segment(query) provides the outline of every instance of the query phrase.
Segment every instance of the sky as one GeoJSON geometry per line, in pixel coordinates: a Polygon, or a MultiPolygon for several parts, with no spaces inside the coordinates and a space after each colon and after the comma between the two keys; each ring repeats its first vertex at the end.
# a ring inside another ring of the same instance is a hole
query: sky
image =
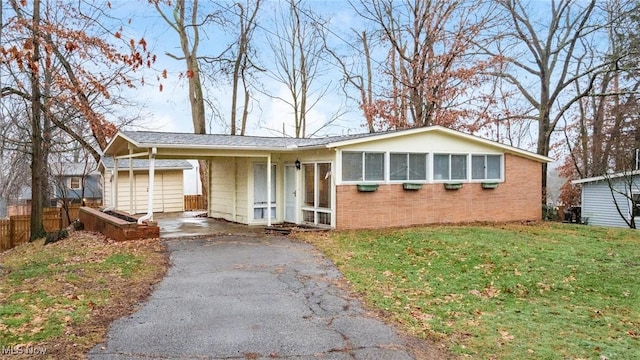
{"type": "MultiPolygon", "coordinates": [[[[146,85],[131,91],[129,96],[136,99],[143,107],[145,121],[136,128],[166,132],[193,132],[190,107],[188,99],[188,85],[185,79],[180,79],[179,74],[185,70],[184,61],[170,58],[166,52],[181,55],[178,36],[159,16],[153,7],[145,2],[132,2],[117,0],[112,4],[114,17],[131,17],[131,24],[124,33],[134,38],[144,37],[153,53],[158,56],[153,71],[146,71],[145,78],[146,85]],[[162,79],[162,93],[155,78],[164,69],[168,69],[168,79],[162,79]]],[[[309,133],[314,132],[323,124],[339,109],[345,113],[334,125],[317,133],[318,136],[335,135],[365,131],[363,118],[359,110],[352,103],[350,109],[342,107],[345,100],[344,92],[338,87],[341,76],[336,68],[318,80],[318,83],[329,84],[330,90],[308,114],[308,123],[309,133]]],[[[271,136],[282,135],[283,123],[287,137],[293,135],[293,118],[289,107],[281,101],[254,91],[257,101],[252,104],[247,135],[258,135],[271,136]]],[[[341,27],[354,23],[354,15],[346,1],[324,1],[314,0],[307,3],[324,16],[331,17],[332,24],[341,27]]],[[[279,1],[266,1],[261,9],[263,17],[256,32],[256,41],[260,57],[258,61],[261,66],[270,66],[273,61],[272,51],[260,34],[272,32],[268,25],[279,1]]],[[[230,119],[231,85],[226,79],[208,88],[206,97],[215,104],[226,125],[230,119]]],[[[208,28],[202,35],[202,40],[199,50],[199,56],[215,56],[229,40],[229,36],[214,28],[208,28]]],[[[288,98],[288,88],[263,74],[258,80],[265,92],[276,97],[288,98]]],[[[212,111],[207,107],[208,133],[229,133],[220,120],[211,121],[212,111]]],[[[343,41],[333,36],[333,41],[343,41]]]]}

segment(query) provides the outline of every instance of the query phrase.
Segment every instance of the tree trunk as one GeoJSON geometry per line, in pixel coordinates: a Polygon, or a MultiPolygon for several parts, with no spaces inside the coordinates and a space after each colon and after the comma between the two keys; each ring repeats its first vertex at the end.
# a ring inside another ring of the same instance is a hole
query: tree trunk
{"type": "Polygon", "coordinates": [[[42,175],[44,171],[43,146],[40,102],[41,98],[39,83],[39,63],[40,59],[39,44],[40,0],[34,0],[33,7],[33,24],[32,45],[33,53],[31,61],[30,77],[31,83],[31,140],[32,150],[31,169],[32,185],[30,229],[30,241],[31,241],[43,236],[44,232],[43,219],[43,182],[42,175]]]}

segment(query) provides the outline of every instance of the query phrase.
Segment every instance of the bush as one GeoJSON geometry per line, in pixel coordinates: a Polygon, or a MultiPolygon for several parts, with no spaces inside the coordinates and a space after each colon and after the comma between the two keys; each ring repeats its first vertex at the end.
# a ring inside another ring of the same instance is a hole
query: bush
{"type": "Polygon", "coordinates": [[[61,229],[61,230],[50,232],[46,234],[46,238],[44,243],[45,245],[51,243],[53,243],[66,238],[69,236],[68,231],[65,229],[61,229]]]}

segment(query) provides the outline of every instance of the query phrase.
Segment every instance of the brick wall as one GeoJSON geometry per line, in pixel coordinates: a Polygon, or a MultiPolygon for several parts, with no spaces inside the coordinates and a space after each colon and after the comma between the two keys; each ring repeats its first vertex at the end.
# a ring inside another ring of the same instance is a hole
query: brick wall
{"type": "Polygon", "coordinates": [[[117,241],[135,240],[140,239],[159,238],[159,228],[156,223],[139,225],[135,223],[131,223],[101,212],[99,210],[86,207],[81,207],[79,211],[79,220],[84,224],[84,229],[88,231],[99,232],[107,237],[117,241]]]}
{"type": "Polygon", "coordinates": [[[531,220],[541,220],[541,163],[509,154],[505,154],[505,181],[495,189],[483,189],[480,183],[464,183],[461,190],[445,190],[443,184],[426,184],[418,191],[403,190],[402,184],[381,184],[376,192],[358,192],[356,185],[339,185],[336,190],[337,203],[336,214],[336,229],[348,229],[392,227],[439,223],[484,222],[497,222],[531,220]]]}

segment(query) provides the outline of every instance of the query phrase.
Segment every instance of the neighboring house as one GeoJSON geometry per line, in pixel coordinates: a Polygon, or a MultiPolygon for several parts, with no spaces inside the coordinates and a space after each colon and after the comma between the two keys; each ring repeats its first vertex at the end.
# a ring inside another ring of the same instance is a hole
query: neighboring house
{"type": "Polygon", "coordinates": [[[492,222],[541,220],[541,165],[552,160],[530,152],[438,126],[405,130],[310,139],[124,131],[119,132],[105,149],[105,154],[121,157],[146,155],[156,159],[179,158],[206,160],[209,165],[208,216],[251,225],[287,222],[345,229],[389,227],[436,223],[450,223],[488,221],[492,222]]]}
{"type": "Polygon", "coordinates": [[[633,207],[632,201],[637,204],[640,203],[640,171],[634,171],[629,173],[620,173],[582,179],[572,181],[573,184],[579,184],[582,186],[581,199],[581,215],[584,222],[592,225],[596,225],[616,227],[628,227],[628,226],[616,208],[616,203],[624,217],[628,219],[632,216],[636,216],[636,222],[640,221],[640,210],[636,207],[635,211],[632,211],[633,207]],[[614,190],[612,195],[612,187],[614,190]]]}
{"type": "Polygon", "coordinates": [[[52,178],[53,194],[52,192],[53,202],[59,207],[63,202],[89,205],[91,204],[100,205],[103,197],[101,179],[100,173],[95,169],[95,165],[91,165],[86,163],[66,162],[60,162],[49,165],[52,178]]]}
{"type": "MultiPolygon", "coordinates": [[[[130,168],[129,159],[122,159],[118,161],[117,186],[117,204],[114,208],[134,214],[146,213],[148,208],[149,168],[149,159],[134,159],[130,168]],[[129,178],[130,171],[133,175],[131,184],[129,178]],[[129,201],[133,192],[133,201],[129,201]]],[[[173,212],[184,211],[184,171],[193,168],[187,160],[157,160],[155,164],[154,189],[153,193],[154,199],[153,212],[173,212]]],[[[99,165],[99,170],[103,175],[104,185],[104,204],[108,207],[114,207],[113,189],[116,183],[114,158],[105,155],[99,165]]]]}

